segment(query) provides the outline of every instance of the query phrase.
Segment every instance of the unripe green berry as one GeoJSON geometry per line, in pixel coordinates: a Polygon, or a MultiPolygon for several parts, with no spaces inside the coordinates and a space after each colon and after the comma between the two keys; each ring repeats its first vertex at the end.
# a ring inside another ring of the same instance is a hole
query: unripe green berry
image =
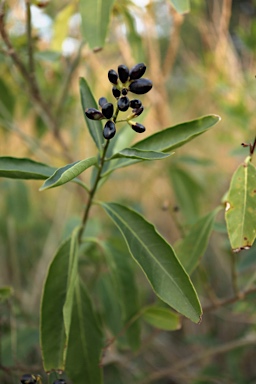
{"type": "Polygon", "coordinates": [[[136,80],[135,80],[129,85],[129,89],[132,93],[139,94],[144,94],[151,90],[151,89],[153,85],[151,81],[151,80],[144,78],[136,80]]]}
{"type": "Polygon", "coordinates": [[[100,120],[104,118],[104,115],[98,110],[94,108],[87,108],[85,111],[86,116],[90,119],[93,120],[100,120]]]}
{"type": "Polygon", "coordinates": [[[108,78],[111,83],[117,85],[118,81],[118,75],[116,71],[112,69],[108,71],[108,78]]]}
{"type": "Polygon", "coordinates": [[[114,111],[114,107],[112,103],[105,103],[102,108],[102,114],[103,114],[105,118],[110,119],[112,118],[114,111]]]}
{"type": "Polygon", "coordinates": [[[127,96],[123,96],[119,98],[117,105],[119,110],[125,112],[123,111],[127,111],[129,107],[129,100],[127,96]]]}
{"type": "Polygon", "coordinates": [[[108,140],[113,138],[115,136],[116,130],[114,122],[113,123],[110,119],[109,121],[107,121],[105,125],[103,130],[103,134],[104,138],[108,140]]]}
{"type": "Polygon", "coordinates": [[[144,74],[146,70],[146,65],[143,63],[137,63],[130,71],[130,77],[129,75],[130,80],[133,80],[141,78],[144,74]]]}
{"type": "Polygon", "coordinates": [[[122,83],[126,83],[127,79],[128,81],[129,75],[129,70],[127,66],[125,65],[119,65],[118,68],[118,72],[119,78],[122,83]]]}

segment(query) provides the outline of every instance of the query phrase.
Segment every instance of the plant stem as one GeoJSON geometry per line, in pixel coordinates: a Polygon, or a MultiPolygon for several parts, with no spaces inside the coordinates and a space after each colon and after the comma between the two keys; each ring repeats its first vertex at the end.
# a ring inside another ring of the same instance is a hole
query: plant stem
{"type": "Polygon", "coordinates": [[[31,19],[31,15],[30,0],[26,0],[26,9],[27,27],[26,25],[27,31],[27,35],[28,55],[28,63],[29,73],[32,81],[34,81],[34,66],[33,47],[32,36],[31,19]]]}

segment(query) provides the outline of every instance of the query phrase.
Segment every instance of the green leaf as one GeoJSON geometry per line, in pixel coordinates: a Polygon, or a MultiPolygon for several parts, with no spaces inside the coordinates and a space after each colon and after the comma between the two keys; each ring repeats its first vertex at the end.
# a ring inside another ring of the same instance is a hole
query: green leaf
{"type": "Polygon", "coordinates": [[[126,148],[117,153],[116,153],[108,160],[119,158],[128,158],[144,160],[158,160],[163,159],[170,156],[170,154],[167,154],[162,152],[152,151],[140,150],[136,148],[132,147],[133,148],[126,148]]]}
{"type": "Polygon", "coordinates": [[[7,85],[6,84],[3,80],[4,79],[0,79],[0,117],[3,117],[3,119],[7,119],[12,118],[14,111],[15,103],[16,99],[11,91],[11,87],[7,85]]]}
{"type": "Polygon", "coordinates": [[[9,286],[4,286],[0,287],[0,303],[4,301],[9,299],[13,294],[13,288],[9,286]]]}
{"type": "Polygon", "coordinates": [[[69,30],[69,26],[68,22],[70,18],[75,11],[75,2],[73,1],[62,8],[59,12],[55,18],[53,29],[53,37],[51,40],[51,47],[52,51],[62,51],[62,44],[64,40],[68,35],[69,30]]]}
{"type": "MultiPolygon", "coordinates": [[[[140,306],[138,298],[139,295],[129,254],[125,252],[123,239],[120,243],[111,239],[110,242],[104,245],[104,249],[106,250],[106,256],[109,268],[111,272],[112,276],[116,283],[116,291],[118,295],[122,313],[123,324],[124,328],[140,311],[140,306]]],[[[140,345],[140,325],[138,321],[136,321],[127,328],[126,332],[127,340],[131,348],[136,351],[140,345]]]]}
{"type": "Polygon", "coordinates": [[[98,108],[98,106],[85,79],[84,78],[80,78],[80,95],[83,112],[86,123],[91,136],[101,153],[102,149],[104,143],[103,130],[101,121],[91,120],[87,118],[85,114],[85,110],[88,108],[98,108]]]}
{"type": "Polygon", "coordinates": [[[97,159],[96,157],[93,157],[86,159],[69,164],[56,170],[52,176],[48,178],[40,188],[40,191],[62,185],[74,179],[88,168],[97,163],[97,159]]]}
{"type": "Polygon", "coordinates": [[[63,308],[66,300],[69,270],[69,258],[70,252],[71,240],[69,237],[59,248],[49,268],[43,291],[41,306],[40,339],[43,361],[45,371],[58,370],[65,370],[65,357],[64,352],[66,348],[66,338],[63,314],[63,308]]]}
{"type": "Polygon", "coordinates": [[[114,0],[104,0],[106,1],[98,0],[80,0],[79,10],[82,18],[82,25],[81,30],[84,38],[91,48],[99,48],[104,46],[105,41],[111,13],[114,0]]]}
{"type": "Polygon", "coordinates": [[[185,316],[195,322],[199,322],[202,314],[201,307],[195,290],[188,276],[176,256],[172,248],[159,234],[155,229],[153,225],[148,222],[140,215],[136,212],[116,203],[101,203],[102,206],[117,226],[122,234],[125,240],[129,250],[134,259],[140,266],[147,277],[154,291],[162,300],[185,316]]]}
{"type": "Polygon", "coordinates": [[[150,306],[152,307],[146,307],[142,314],[142,318],[147,322],[154,327],[162,330],[171,331],[177,330],[181,328],[180,318],[177,314],[170,310],[166,308],[163,308],[155,306],[150,306]]]}
{"type": "Polygon", "coordinates": [[[72,318],[67,354],[66,367],[66,371],[73,383],[80,384],[102,384],[102,369],[100,366],[100,359],[103,346],[103,338],[101,329],[98,324],[98,320],[96,316],[89,296],[84,286],[81,282],[77,281],[76,285],[73,305],[72,318]]]}
{"type": "Polygon", "coordinates": [[[175,251],[180,261],[185,269],[189,275],[193,272],[197,265],[200,259],[204,254],[213,228],[214,220],[220,208],[220,206],[199,220],[194,224],[189,232],[186,237],[176,242],[174,246],[175,251]]]}
{"type": "Polygon", "coordinates": [[[190,0],[170,0],[171,2],[171,3],[178,13],[182,14],[184,13],[188,13],[190,10],[190,0]]]}
{"type": "Polygon", "coordinates": [[[225,217],[231,246],[234,252],[237,252],[241,250],[250,248],[254,241],[256,236],[256,167],[253,165],[248,158],[245,163],[240,165],[233,175],[228,194],[226,204],[226,210],[225,217]]]}
{"type": "Polygon", "coordinates": [[[48,178],[56,169],[45,164],[38,162],[32,160],[27,158],[2,157],[0,157],[0,177],[12,178],[17,179],[30,179],[43,180],[48,178]]]}
{"type": "Polygon", "coordinates": [[[175,194],[177,205],[179,209],[182,213],[185,220],[189,223],[193,223],[197,218],[199,213],[200,201],[200,197],[203,193],[203,190],[201,186],[193,176],[185,170],[173,164],[169,169],[169,172],[172,184],[173,189],[175,194]]]}
{"type": "MultiPolygon", "coordinates": [[[[140,150],[162,152],[169,152],[176,148],[180,147],[197,137],[205,132],[213,126],[220,121],[220,117],[216,115],[209,115],[190,121],[165,129],[150,136],[134,144],[132,147],[140,150]]],[[[137,160],[133,159],[120,159],[119,162],[107,171],[109,173],[115,169],[123,167],[128,166],[137,162],[137,160]]]]}

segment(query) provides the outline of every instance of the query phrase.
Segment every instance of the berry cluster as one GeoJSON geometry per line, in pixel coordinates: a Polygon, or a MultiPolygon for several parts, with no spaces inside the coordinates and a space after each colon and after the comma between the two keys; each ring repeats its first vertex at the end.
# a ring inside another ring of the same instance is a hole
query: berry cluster
{"type": "Polygon", "coordinates": [[[105,139],[112,139],[116,132],[117,114],[118,116],[119,111],[125,112],[130,108],[132,109],[132,113],[124,119],[119,121],[127,121],[134,131],[138,133],[144,132],[146,128],[141,124],[132,120],[134,118],[138,116],[143,112],[144,108],[140,100],[138,99],[128,99],[128,92],[140,95],[149,92],[153,85],[150,79],[142,78],[146,70],[146,67],[144,63],[139,63],[130,69],[125,65],[118,65],[117,72],[113,69],[108,70],[108,78],[112,85],[112,93],[116,100],[116,109],[113,104],[107,101],[106,97],[101,97],[98,102],[101,110],[93,108],[87,108],[85,111],[87,118],[94,120],[108,119],[103,130],[103,135],[105,139]]]}
{"type": "MultiPolygon", "coordinates": [[[[20,382],[23,384],[38,384],[42,383],[41,378],[41,376],[40,375],[26,374],[25,374],[21,377],[20,382]]],[[[63,379],[57,379],[59,380],[55,380],[53,384],[66,384],[66,381],[63,379]]]]}

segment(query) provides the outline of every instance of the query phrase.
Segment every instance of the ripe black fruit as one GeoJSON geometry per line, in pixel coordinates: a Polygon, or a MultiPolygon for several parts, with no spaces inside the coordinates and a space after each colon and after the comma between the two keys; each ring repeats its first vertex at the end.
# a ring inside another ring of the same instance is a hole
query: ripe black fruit
{"type": "Polygon", "coordinates": [[[130,84],[129,89],[132,93],[139,94],[144,94],[151,90],[151,89],[153,85],[151,81],[151,80],[144,78],[136,80],[135,80],[130,84]]]}
{"type": "Polygon", "coordinates": [[[112,118],[114,111],[114,107],[112,103],[105,103],[102,108],[102,114],[108,119],[112,118]]]}
{"type": "Polygon", "coordinates": [[[35,376],[30,374],[25,374],[21,377],[20,382],[23,384],[33,384],[37,383],[37,380],[35,376]]]}
{"type": "Polygon", "coordinates": [[[146,67],[144,63],[137,63],[130,71],[130,80],[133,80],[141,78],[144,74],[146,70],[146,67]]]}
{"type": "Polygon", "coordinates": [[[112,93],[114,97],[118,99],[120,97],[121,93],[121,92],[118,88],[114,87],[112,89],[112,93]]]}
{"type": "Polygon", "coordinates": [[[98,110],[94,108],[87,108],[85,111],[86,116],[90,119],[93,120],[102,120],[100,119],[104,118],[103,114],[98,110]]]}
{"type": "Polygon", "coordinates": [[[110,70],[109,70],[108,74],[108,78],[111,83],[116,85],[118,82],[118,75],[116,71],[112,69],[110,70]]]}
{"type": "Polygon", "coordinates": [[[98,101],[98,103],[101,107],[105,106],[103,105],[107,103],[107,99],[105,97],[101,97],[98,101]]]}
{"type": "Polygon", "coordinates": [[[143,106],[139,107],[141,108],[133,109],[133,112],[134,116],[138,116],[141,115],[144,110],[144,107],[143,106]]]}
{"type": "Polygon", "coordinates": [[[138,133],[142,133],[145,132],[146,128],[141,124],[137,122],[130,122],[130,124],[133,130],[138,133]]]}
{"type": "Polygon", "coordinates": [[[120,80],[122,83],[126,83],[127,79],[128,81],[129,75],[129,70],[127,66],[125,65],[119,65],[118,68],[118,73],[120,80]]]}
{"type": "Polygon", "coordinates": [[[66,381],[63,379],[57,379],[59,380],[55,380],[53,384],[66,384],[66,381]]]}
{"type": "Polygon", "coordinates": [[[104,138],[108,140],[114,137],[114,136],[116,132],[115,124],[110,120],[108,121],[107,121],[104,127],[103,134],[104,138]]]}
{"type": "Polygon", "coordinates": [[[130,107],[133,109],[137,109],[141,107],[142,106],[142,102],[138,99],[133,99],[131,100],[130,101],[130,107]]]}
{"type": "Polygon", "coordinates": [[[127,111],[129,107],[129,100],[127,96],[121,96],[123,97],[119,98],[117,105],[119,110],[125,112],[123,111],[127,111]]]}

